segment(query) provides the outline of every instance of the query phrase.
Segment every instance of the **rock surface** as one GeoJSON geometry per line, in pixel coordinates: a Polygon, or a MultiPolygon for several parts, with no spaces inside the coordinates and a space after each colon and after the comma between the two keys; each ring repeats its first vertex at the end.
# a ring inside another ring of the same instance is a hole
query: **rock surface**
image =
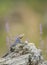
{"type": "Polygon", "coordinates": [[[0,59],[0,65],[47,65],[47,61],[44,61],[42,54],[42,51],[39,49],[37,49],[34,43],[24,43],[26,42],[19,44],[19,43],[15,46],[11,48],[14,49],[12,53],[12,51],[10,52],[5,56],[1,58],[0,59]]]}

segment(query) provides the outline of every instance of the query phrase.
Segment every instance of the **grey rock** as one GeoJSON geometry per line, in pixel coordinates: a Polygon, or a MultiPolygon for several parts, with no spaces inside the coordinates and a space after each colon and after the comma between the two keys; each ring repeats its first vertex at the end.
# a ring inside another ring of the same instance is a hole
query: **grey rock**
{"type": "Polygon", "coordinates": [[[2,58],[0,58],[0,65],[47,65],[47,61],[44,61],[44,58],[43,58],[41,49],[37,49],[34,43],[24,43],[26,42],[19,44],[19,43],[15,46],[11,48],[13,49],[14,47],[14,51],[9,53],[8,55],[2,58]]]}

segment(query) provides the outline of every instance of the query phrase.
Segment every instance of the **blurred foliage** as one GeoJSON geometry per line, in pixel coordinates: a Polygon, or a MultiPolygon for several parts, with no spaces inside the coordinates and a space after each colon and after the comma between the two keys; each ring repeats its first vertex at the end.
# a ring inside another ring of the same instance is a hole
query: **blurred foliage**
{"type": "Polygon", "coordinates": [[[6,12],[7,11],[15,5],[16,3],[21,2],[21,3],[24,2],[27,4],[28,4],[28,6],[35,8],[33,9],[41,13],[44,13],[42,12],[46,9],[44,9],[47,4],[47,0],[0,0],[0,13],[5,14],[6,12]]]}

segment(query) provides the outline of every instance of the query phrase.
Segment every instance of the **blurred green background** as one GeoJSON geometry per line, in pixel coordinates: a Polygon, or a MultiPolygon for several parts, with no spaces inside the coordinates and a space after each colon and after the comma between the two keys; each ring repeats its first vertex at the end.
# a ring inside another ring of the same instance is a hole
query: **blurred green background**
{"type": "Polygon", "coordinates": [[[22,40],[25,41],[27,39],[29,39],[29,41],[35,43],[37,47],[39,47],[40,41],[40,22],[42,25],[43,31],[42,38],[44,42],[43,54],[46,60],[47,58],[46,59],[47,53],[44,51],[47,50],[47,0],[0,0],[0,57],[4,55],[3,54],[7,52],[6,37],[7,35],[5,29],[5,22],[8,21],[10,29],[9,38],[10,36],[14,37],[15,35],[24,33],[25,35],[24,39],[22,40]]]}

